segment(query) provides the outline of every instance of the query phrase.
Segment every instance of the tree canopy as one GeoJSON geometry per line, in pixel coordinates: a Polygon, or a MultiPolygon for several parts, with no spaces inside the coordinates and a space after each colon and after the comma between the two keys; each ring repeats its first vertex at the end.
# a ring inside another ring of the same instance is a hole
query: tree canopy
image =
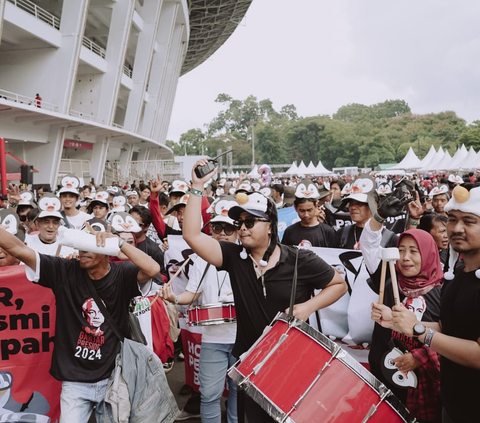
{"type": "Polygon", "coordinates": [[[251,94],[244,100],[235,99],[227,94],[219,94],[215,101],[224,107],[203,129],[194,128],[181,135],[177,142],[167,140],[167,144],[176,155],[193,154],[203,154],[214,156],[219,148],[224,150],[231,145],[233,149],[233,164],[250,165],[252,161],[252,134],[254,134],[256,164],[290,164],[293,160],[317,163],[320,159],[326,168],[351,166],[374,167],[381,163],[399,162],[411,146],[422,159],[433,144],[437,150],[441,146],[453,155],[456,149],[463,144],[468,148],[480,149],[480,119],[469,125],[453,111],[421,115],[413,113],[405,100],[389,100],[369,106],[355,103],[342,106],[332,116],[324,115],[304,117],[298,116],[295,105],[287,104],[276,110],[270,99],[259,100],[251,94]]]}

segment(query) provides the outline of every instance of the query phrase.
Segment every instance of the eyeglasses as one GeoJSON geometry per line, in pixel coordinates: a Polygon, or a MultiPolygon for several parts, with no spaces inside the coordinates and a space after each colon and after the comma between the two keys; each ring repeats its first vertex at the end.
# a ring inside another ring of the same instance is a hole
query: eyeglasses
{"type": "Polygon", "coordinates": [[[270,222],[268,221],[270,220],[261,218],[250,217],[244,220],[240,219],[236,220],[234,223],[237,228],[237,229],[241,229],[242,225],[245,224],[246,229],[250,229],[254,226],[256,221],[263,222],[270,222]]]}
{"type": "Polygon", "coordinates": [[[216,234],[220,234],[223,231],[228,236],[232,235],[236,230],[235,226],[229,224],[225,224],[223,225],[219,223],[212,223],[211,226],[212,231],[216,234]]]}

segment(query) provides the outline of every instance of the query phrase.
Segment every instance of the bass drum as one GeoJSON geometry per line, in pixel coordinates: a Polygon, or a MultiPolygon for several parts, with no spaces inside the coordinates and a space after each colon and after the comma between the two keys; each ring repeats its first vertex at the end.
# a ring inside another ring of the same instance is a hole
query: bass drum
{"type": "Polygon", "coordinates": [[[278,422],[311,423],[365,423],[412,423],[416,421],[398,399],[379,381],[345,351],[322,334],[301,320],[279,313],[257,341],[228,372],[229,376],[271,416],[278,422]]]}

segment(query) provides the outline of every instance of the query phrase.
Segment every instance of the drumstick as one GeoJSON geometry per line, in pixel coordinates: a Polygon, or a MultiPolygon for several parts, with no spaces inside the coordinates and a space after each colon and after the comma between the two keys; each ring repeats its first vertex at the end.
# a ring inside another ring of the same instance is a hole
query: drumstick
{"type": "Polygon", "coordinates": [[[384,293],[385,289],[386,272],[386,268],[387,262],[384,260],[382,260],[381,274],[380,283],[379,294],[379,298],[378,302],[379,304],[383,304],[384,293]]]}
{"type": "MultiPolygon", "coordinates": [[[[191,258],[189,256],[182,265],[176,272],[169,282],[164,285],[166,285],[170,286],[173,280],[178,276],[188,263],[189,262],[191,258]]],[[[150,303],[150,307],[152,306],[159,297],[160,291],[156,294],[156,295],[152,302],[150,303]]]]}
{"type": "Polygon", "coordinates": [[[394,301],[395,305],[400,304],[397,277],[395,270],[394,264],[393,260],[389,262],[389,267],[391,276],[391,280],[394,297],[394,301]]]}

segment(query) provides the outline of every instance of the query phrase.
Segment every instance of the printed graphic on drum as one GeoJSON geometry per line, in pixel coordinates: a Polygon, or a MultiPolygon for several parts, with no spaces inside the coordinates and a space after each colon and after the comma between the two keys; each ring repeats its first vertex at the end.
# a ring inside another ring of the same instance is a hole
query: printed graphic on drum
{"type": "Polygon", "coordinates": [[[190,326],[200,326],[217,325],[236,322],[236,317],[235,306],[233,302],[220,302],[187,307],[187,324],[190,326]]]}
{"type": "Polygon", "coordinates": [[[374,423],[413,423],[415,420],[393,394],[359,363],[329,339],[302,321],[293,317],[289,322],[287,314],[279,313],[271,324],[257,341],[228,372],[229,376],[275,419],[280,422],[311,423],[317,422],[374,423]]]}

